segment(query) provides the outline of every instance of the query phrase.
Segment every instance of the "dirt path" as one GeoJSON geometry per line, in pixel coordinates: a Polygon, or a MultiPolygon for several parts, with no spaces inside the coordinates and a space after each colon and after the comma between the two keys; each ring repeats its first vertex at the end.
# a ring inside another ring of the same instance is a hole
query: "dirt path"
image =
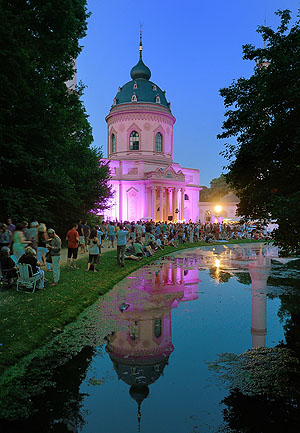
{"type": "MultiPolygon", "coordinates": [[[[60,265],[66,265],[67,263],[67,248],[63,248],[62,251],[60,263],[60,265]]],[[[108,248],[108,241],[104,241],[104,246],[102,246],[102,253],[113,250],[116,250],[116,247],[112,248],[108,248]]],[[[78,255],[78,259],[85,258],[87,259],[88,257],[88,252],[84,252],[82,255],[80,252],[80,250],[79,249],[78,255]]]]}

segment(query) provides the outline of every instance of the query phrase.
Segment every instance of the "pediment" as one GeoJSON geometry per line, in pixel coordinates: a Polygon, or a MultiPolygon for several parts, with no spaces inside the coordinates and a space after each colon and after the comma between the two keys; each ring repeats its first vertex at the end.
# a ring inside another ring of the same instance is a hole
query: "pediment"
{"type": "Polygon", "coordinates": [[[155,170],[150,172],[146,172],[145,175],[146,179],[166,179],[170,180],[181,181],[181,182],[185,181],[185,177],[181,170],[177,172],[174,170],[172,166],[170,166],[164,169],[162,168],[158,168],[155,170]]]}

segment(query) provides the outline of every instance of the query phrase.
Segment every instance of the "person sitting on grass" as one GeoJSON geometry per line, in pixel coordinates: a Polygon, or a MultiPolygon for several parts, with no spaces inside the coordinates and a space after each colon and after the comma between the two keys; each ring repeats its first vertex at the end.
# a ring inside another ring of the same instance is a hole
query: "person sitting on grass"
{"type": "Polygon", "coordinates": [[[99,240],[97,236],[97,232],[94,228],[90,233],[89,240],[89,255],[87,268],[86,270],[87,272],[93,269],[95,273],[96,272],[97,272],[96,266],[99,262],[99,256],[100,252],[99,247],[99,240]],[[93,264],[93,267],[90,266],[93,264]]]}
{"type": "Polygon", "coordinates": [[[137,257],[136,255],[127,253],[128,252],[125,252],[124,259],[126,260],[130,260],[139,261],[143,259],[143,257],[137,257]]]}
{"type": "Polygon", "coordinates": [[[144,257],[146,255],[143,248],[140,237],[139,239],[138,237],[135,242],[133,244],[134,251],[134,255],[138,257],[144,257]]]}
{"type": "Polygon", "coordinates": [[[168,246],[170,246],[177,247],[177,243],[175,237],[175,235],[174,234],[170,234],[168,240],[168,246]]]}
{"type": "MultiPolygon", "coordinates": [[[[40,264],[37,260],[36,253],[36,251],[30,246],[25,249],[25,253],[21,256],[18,262],[18,264],[27,264],[31,265],[33,275],[38,273],[40,274],[40,278],[39,283],[37,288],[40,289],[44,289],[44,284],[45,280],[44,276],[44,272],[40,267],[39,268],[40,264]]],[[[32,275],[30,275],[30,269],[29,271],[29,276],[32,277],[32,275]]]]}
{"type": "Polygon", "coordinates": [[[158,238],[156,240],[156,245],[157,245],[159,249],[163,250],[164,249],[163,240],[163,236],[161,233],[158,238]]]}
{"type": "Polygon", "coordinates": [[[147,253],[152,256],[154,253],[151,248],[150,245],[146,246],[143,246],[143,245],[140,238],[139,238],[133,243],[134,253],[137,257],[143,257],[147,255],[147,253]]]}

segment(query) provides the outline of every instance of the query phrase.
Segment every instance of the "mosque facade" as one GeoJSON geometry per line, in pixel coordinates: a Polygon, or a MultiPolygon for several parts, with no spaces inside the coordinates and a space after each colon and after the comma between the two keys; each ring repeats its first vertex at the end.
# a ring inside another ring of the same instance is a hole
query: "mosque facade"
{"type": "Polygon", "coordinates": [[[172,113],[164,91],[156,84],[150,81],[151,71],[144,63],[142,57],[142,43],[140,39],[139,56],[139,62],[130,70],[131,80],[118,89],[109,113],[106,118],[108,129],[108,158],[103,161],[108,162],[110,167],[110,182],[114,194],[109,207],[104,213],[104,218],[117,221],[131,221],[150,218],[154,221],[190,221],[195,222],[199,220],[199,193],[201,189],[199,185],[199,169],[182,168],[179,163],[173,162],[173,127],[176,120],[172,113]]]}

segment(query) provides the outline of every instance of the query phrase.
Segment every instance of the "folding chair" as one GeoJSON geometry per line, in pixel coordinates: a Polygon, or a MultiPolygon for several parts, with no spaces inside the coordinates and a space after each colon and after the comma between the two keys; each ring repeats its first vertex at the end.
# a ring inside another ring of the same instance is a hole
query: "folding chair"
{"type": "Polygon", "coordinates": [[[19,286],[23,286],[27,288],[32,288],[32,292],[29,292],[25,290],[26,293],[34,293],[35,290],[38,282],[42,279],[39,273],[37,273],[33,274],[32,268],[30,264],[20,264],[20,262],[17,266],[17,273],[18,277],[17,282],[17,286],[16,290],[19,291],[19,286]]]}

